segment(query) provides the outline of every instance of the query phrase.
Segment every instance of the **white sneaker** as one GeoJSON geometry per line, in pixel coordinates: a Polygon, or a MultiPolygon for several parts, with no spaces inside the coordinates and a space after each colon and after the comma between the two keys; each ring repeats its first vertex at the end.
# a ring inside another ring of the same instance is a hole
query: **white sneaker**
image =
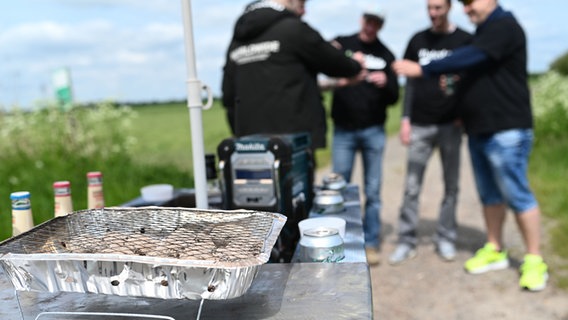
{"type": "Polygon", "coordinates": [[[451,242],[446,240],[439,240],[437,244],[437,250],[436,250],[438,254],[443,260],[447,261],[451,261],[455,260],[456,254],[456,249],[454,243],[451,242]]]}
{"type": "Polygon", "coordinates": [[[405,243],[398,244],[394,252],[390,255],[389,259],[389,263],[392,265],[396,265],[413,258],[417,255],[417,253],[414,247],[410,245],[405,243]]]}

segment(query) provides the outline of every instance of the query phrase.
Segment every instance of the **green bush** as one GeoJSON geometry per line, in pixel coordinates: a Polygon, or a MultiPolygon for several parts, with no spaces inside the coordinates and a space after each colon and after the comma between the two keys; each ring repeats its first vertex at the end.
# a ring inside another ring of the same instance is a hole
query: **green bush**
{"type": "Polygon", "coordinates": [[[535,133],[537,144],[544,140],[550,142],[567,136],[568,133],[566,129],[568,124],[568,77],[562,75],[553,71],[545,74],[539,77],[532,82],[533,110],[535,118],[535,133]]]}
{"type": "Polygon", "coordinates": [[[533,98],[534,114],[537,119],[545,116],[553,110],[558,109],[562,109],[566,112],[568,112],[568,76],[564,76],[557,72],[551,71],[535,79],[531,84],[532,94],[533,98]]]}
{"type": "Polygon", "coordinates": [[[554,71],[560,73],[561,75],[568,76],[568,52],[566,52],[566,53],[558,58],[551,64],[550,69],[552,71],[554,71]]]}
{"type": "Polygon", "coordinates": [[[15,111],[8,114],[0,114],[0,138],[3,142],[0,146],[0,217],[0,240],[11,236],[11,206],[9,196],[12,191],[30,191],[34,221],[37,225],[53,217],[54,199],[52,184],[56,181],[67,180],[71,182],[72,196],[75,210],[85,209],[87,205],[87,188],[86,173],[90,171],[103,171],[105,201],[107,206],[119,205],[139,196],[139,188],[147,184],[167,182],[177,187],[188,187],[192,185],[190,173],[181,171],[177,167],[157,164],[140,164],[130,152],[136,141],[130,134],[130,126],[137,116],[130,108],[122,107],[116,108],[109,104],[102,104],[92,108],[75,108],[68,112],[63,112],[54,107],[30,112],[15,111]]]}
{"type": "MultiPolygon", "coordinates": [[[[568,250],[565,244],[568,242],[568,198],[568,185],[565,180],[568,175],[568,166],[566,166],[566,155],[568,151],[568,78],[556,72],[550,72],[534,80],[531,85],[535,115],[535,142],[531,160],[529,172],[531,184],[536,194],[543,213],[552,220],[553,226],[550,236],[551,247],[555,254],[568,260],[568,250]]],[[[568,265],[557,264],[551,268],[558,277],[558,286],[568,288],[568,278],[561,275],[568,271],[568,265]]]]}

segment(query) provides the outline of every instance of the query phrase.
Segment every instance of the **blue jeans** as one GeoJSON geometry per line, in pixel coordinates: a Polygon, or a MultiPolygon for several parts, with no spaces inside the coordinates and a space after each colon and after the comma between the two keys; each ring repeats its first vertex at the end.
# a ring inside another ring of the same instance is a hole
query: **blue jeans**
{"type": "Polygon", "coordinates": [[[536,207],[538,203],[530,189],[527,176],[527,168],[533,140],[533,133],[531,129],[513,129],[499,132],[488,136],[469,135],[469,142],[470,154],[478,191],[483,206],[499,205],[504,204],[512,208],[515,213],[522,213],[536,207]]]}
{"type": "Polygon", "coordinates": [[[357,151],[361,152],[363,161],[365,204],[365,212],[363,220],[363,225],[365,241],[365,246],[370,247],[379,248],[380,242],[381,221],[380,216],[381,203],[380,198],[380,192],[382,173],[382,161],[385,144],[385,134],[383,126],[374,126],[363,129],[355,130],[347,130],[337,127],[334,130],[332,149],[333,172],[343,175],[347,181],[350,181],[354,164],[355,156],[357,151]]]}

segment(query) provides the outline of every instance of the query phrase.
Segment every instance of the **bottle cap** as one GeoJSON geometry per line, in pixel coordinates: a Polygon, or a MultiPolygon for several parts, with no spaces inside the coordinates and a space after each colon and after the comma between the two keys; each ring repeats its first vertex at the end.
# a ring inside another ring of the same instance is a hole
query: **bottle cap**
{"type": "Polygon", "coordinates": [[[54,182],[53,187],[56,188],[69,188],[71,184],[69,181],[56,181],[58,182],[54,182]]]}
{"type": "Polygon", "coordinates": [[[87,173],[87,177],[88,185],[91,186],[102,186],[102,173],[98,171],[93,171],[95,172],[89,172],[87,173]]]}
{"type": "Polygon", "coordinates": [[[18,192],[12,192],[10,196],[11,200],[19,200],[26,199],[30,198],[30,192],[26,191],[20,191],[18,192]]]}
{"type": "Polygon", "coordinates": [[[87,174],[87,178],[103,177],[102,176],[102,172],[97,171],[95,172],[88,172],[87,174]]]}
{"type": "Polygon", "coordinates": [[[30,192],[26,191],[21,191],[19,192],[15,192],[10,195],[13,210],[27,210],[31,209],[31,207],[30,192]]]}

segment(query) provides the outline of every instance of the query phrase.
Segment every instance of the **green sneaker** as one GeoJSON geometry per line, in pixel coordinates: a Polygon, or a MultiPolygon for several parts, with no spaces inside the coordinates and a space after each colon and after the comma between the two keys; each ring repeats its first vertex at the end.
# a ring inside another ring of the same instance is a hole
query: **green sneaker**
{"type": "Polygon", "coordinates": [[[524,257],[524,261],[520,268],[521,275],[519,283],[520,287],[527,290],[532,291],[539,291],[543,290],[546,286],[548,278],[548,274],[547,272],[548,268],[546,264],[540,256],[531,254],[526,254],[524,257]]]}
{"type": "Polygon", "coordinates": [[[465,270],[469,273],[474,274],[479,274],[494,270],[500,270],[505,269],[509,267],[509,262],[506,251],[497,251],[495,246],[491,243],[487,243],[484,247],[478,250],[474,256],[466,261],[464,265],[465,270]]]}

